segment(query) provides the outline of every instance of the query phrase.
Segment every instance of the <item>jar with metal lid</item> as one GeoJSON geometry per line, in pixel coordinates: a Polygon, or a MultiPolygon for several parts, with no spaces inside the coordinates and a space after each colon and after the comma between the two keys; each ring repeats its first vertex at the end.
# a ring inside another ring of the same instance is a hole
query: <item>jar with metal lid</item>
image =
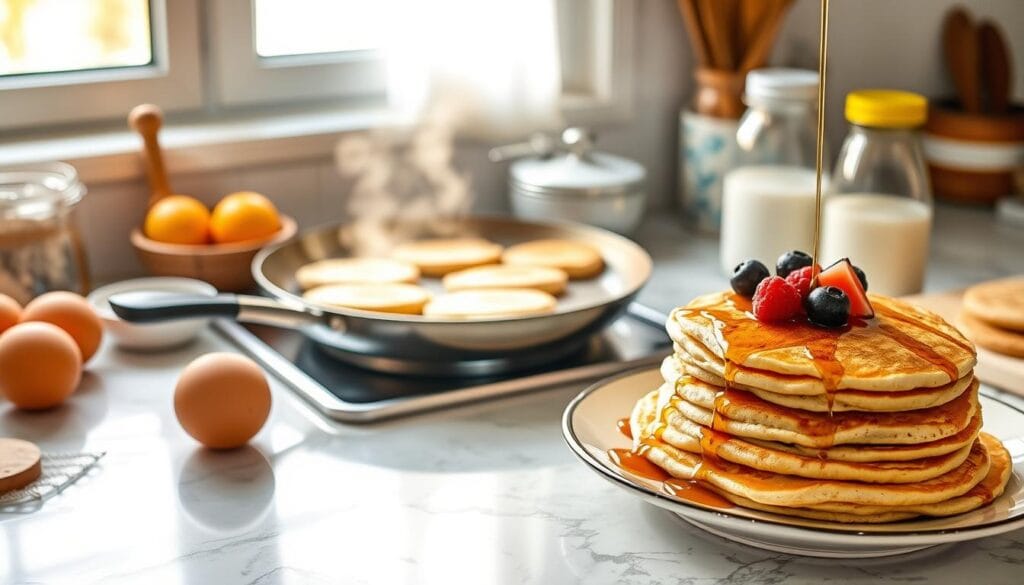
{"type": "Polygon", "coordinates": [[[813,247],[816,180],[816,100],[819,76],[813,71],[779,68],[766,68],[752,71],[747,75],[744,98],[748,108],[741,119],[736,135],[737,160],[723,178],[720,260],[723,272],[730,276],[737,264],[755,258],[768,266],[774,266],[779,255],[791,250],[809,251],[813,247]]]}
{"type": "Polygon", "coordinates": [[[822,258],[827,263],[847,257],[865,272],[872,291],[894,296],[917,293],[922,290],[932,219],[932,194],[920,139],[921,128],[927,119],[928,106],[926,98],[915,93],[893,90],[858,90],[847,95],[845,110],[846,118],[851,125],[836,164],[832,182],[823,206],[822,241],[822,258]]]}
{"type": "Polygon", "coordinates": [[[569,128],[562,133],[560,143],[538,135],[530,143],[494,149],[491,154],[492,160],[503,160],[525,154],[540,155],[523,158],[513,163],[510,168],[510,195],[512,210],[520,218],[545,220],[557,219],[581,222],[623,233],[631,233],[641,221],[646,206],[646,194],[644,187],[646,172],[643,166],[633,160],[592,150],[593,138],[582,128],[569,128]]]}
{"type": "Polygon", "coordinates": [[[83,247],[73,219],[73,210],[87,191],[79,180],[76,170],[71,165],[56,162],[0,168],[0,293],[6,294],[23,303],[42,293],[53,290],[68,290],[83,294],[89,290],[88,270],[83,247]]]}

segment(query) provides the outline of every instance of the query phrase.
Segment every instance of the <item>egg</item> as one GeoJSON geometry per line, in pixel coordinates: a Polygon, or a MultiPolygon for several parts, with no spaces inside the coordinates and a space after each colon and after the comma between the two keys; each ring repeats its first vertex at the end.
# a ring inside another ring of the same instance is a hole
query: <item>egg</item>
{"type": "Polygon", "coordinates": [[[63,402],[77,388],[81,375],[82,360],[80,350],[72,337],[59,327],[46,322],[29,322],[15,325],[0,335],[0,392],[17,407],[32,410],[50,408],[63,402]]]}
{"type": "Polygon", "coordinates": [[[0,294],[0,333],[2,333],[14,325],[21,321],[22,307],[17,301],[8,295],[0,294]]]}
{"type": "Polygon", "coordinates": [[[86,299],[77,294],[65,291],[56,291],[43,294],[29,302],[25,307],[21,318],[22,322],[40,321],[54,324],[70,334],[80,349],[83,363],[88,361],[96,352],[101,342],[103,330],[102,322],[86,299]]]}
{"type": "Polygon", "coordinates": [[[261,368],[251,360],[234,353],[210,353],[195,359],[183,371],[177,382],[174,393],[174,410],[180,424],[187,433],[205,446],[215,449],[228,449],[244,445],[262,428],[270,412],[271,396],[267,379],[261,368]]]}

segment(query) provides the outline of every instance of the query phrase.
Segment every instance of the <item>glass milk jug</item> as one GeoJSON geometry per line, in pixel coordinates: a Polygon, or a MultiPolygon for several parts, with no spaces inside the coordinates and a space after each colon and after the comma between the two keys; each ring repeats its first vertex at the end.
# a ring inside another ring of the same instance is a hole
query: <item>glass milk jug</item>
{"type": "Polygon", "coordinates": [[[823,266],[842,258],[850,258],[851,262],[865,271],[871,292],[895,296],[917,293],[922,290],[932,219],[932,195],[919,138],[919,129],[927,118],[927,102],[924,97],[910,92],[883,90],[852,91],[847,97],[845,115],[851,126],[838,159],[823,210],[822,249],[823,266]]]}
{"type": "Polygon", "coordinates": [[[726,275],[731,275],[736,265],[748,259],[756,259],[773,268],[779,256],[789,250],[797,249],[809,252],[813,246],[815,198],[816,120],[816,100],[818,77],[815,72],[795,69],[767,68],[752,71],[747,75],[744,100],[748,106],[737,131],[739,157],[734,168],[724,175],[720,251],[721,266],[726,275]]]}

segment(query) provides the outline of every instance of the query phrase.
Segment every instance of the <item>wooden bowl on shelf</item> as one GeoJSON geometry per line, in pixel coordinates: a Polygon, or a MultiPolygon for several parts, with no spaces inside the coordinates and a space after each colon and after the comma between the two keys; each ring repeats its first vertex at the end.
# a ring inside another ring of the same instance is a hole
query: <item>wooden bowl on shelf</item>
{"type": "Polygon", "coordinates": [[[952,105],[950,101],[938,101],[931,105],[925,130],[924,147],[933,189],[937,197],[954,202],[992,205],[1000,198],[1014,193],[1014,172],[1024,164],[1024,106],[1011,105],[1008,113],[1001,115],[985,113],[970,113],[952,105]]]}
{"type": "Polygon", "coordinates": [[[297,231],[297,224],[291,217],[281,215],[281,229],[269,239],[222,244],[189,245],[160,242],[147,238],[138,227],[131,232],[130,240],[142,264],[149,273],[156,276],[174,276],[192,278],[208,282],[221,291],[236,292],[248,290],[254,286],[251,265],[253,258],[261,248],[290,239],[297,231]]]}

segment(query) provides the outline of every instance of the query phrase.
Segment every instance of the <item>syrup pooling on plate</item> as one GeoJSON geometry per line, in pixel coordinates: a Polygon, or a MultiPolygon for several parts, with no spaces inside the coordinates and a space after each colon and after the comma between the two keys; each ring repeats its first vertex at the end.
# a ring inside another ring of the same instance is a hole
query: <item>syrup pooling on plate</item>
{"type": "Polygon", "coordinates": [[[680,499],[714,508],[726,509],[734,507],[733,503],[711,490],[705,487],[696,481],[691,481],[676,479],[670,479],[664,482],[663,488],[665,492],[674,497],[680,499]]]}
{"type": "Polygon", "coordinates": [[[633,436],[630,424],[629,417],[618,420],[616,424],[619,431],[625,436],[631,440],[633,439],[633,436]]]}
{"type": "Polygon", "coordinates": [[[651,447],[642,443],[637,449],[611,449],[608,453],[609,457],[614,464],[620,468],[634,475],[650,480],[663,482],[669,479],[670,475],[665,471],[656,465],[650,462],[644,455],[646,450],[651,447]]]}

